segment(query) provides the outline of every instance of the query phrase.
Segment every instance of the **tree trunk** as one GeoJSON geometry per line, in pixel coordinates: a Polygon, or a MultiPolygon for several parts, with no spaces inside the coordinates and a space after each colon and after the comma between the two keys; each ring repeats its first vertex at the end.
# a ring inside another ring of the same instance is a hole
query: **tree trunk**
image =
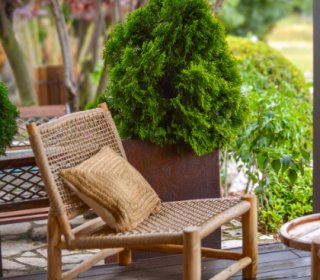
{"type": "Polygon", "coordinates": [[[91,65],[92,69],[91,70],[93,71],[99,57],[100,45],[100,37],[102,32],[103,20],[104,20],[102,11],[102,0],[96,0],[96,15],[94,23],[94,28],[91,40],[91,45],[90,47],[92,56],[91,61],[91,65]]]}
{"type": "Polygon", "coordinates": [[[114,18],[116,23],[118,22],[122,22],[123,20],[122,12],[121,9],[120,0],[114,0],[115,5],[114,9],[114,13],[115,17],[114,18]]]}
{"type": "Polygon", "coordinates": [[[11,67],[19,93],[21,101],[22,106],[27,106],[36,105],[37,103],[33,82],[32,76],[31,75],[32,71],[30,69],[29,71],[24,59],[22,51],[14,35],[14,32],[12,26],[12,19],[14,7],[11,0],[0,0],[0,37],[2,45],[7,57],[11,67]]]}
{"type": "Polygon", "coordinates": [[[141,7],[146,4],[147,1],[145,0],[137,0],[136,7],[135,5],[134,9],[137,9],[141,7]]]}
{"type": "Polygon", "coordinates": [[[217,15],[220,11],[224,3],[224,0],[216,0],[216,1],[212,6],[212,10],[213,14],[217,15]]]}
{"type": "Polygon", "coordinates": [[[90,76],[94,69],[97,63],[99,56],[100,44],[100,40],[102,32],[103,22],[102,4],[102,0],[96,0],[96,14],[94,22],[94,27],[91,36],[90,44],[86,52],[86,58],[81,63],[81,77],[79,87],[79,102],[80,108],[84,108],[87,103],[93,101],[95,97],[93,90],[94,87],[91,81],[90,76]]]}
{"type": "Polygon", "coordinates": [[[98,99],[104,92],[106,88],[107,82],[108,84],[108,70],[106,65],[104,62],[104,66],[100,76],[99,82],[95,95],[95,100],[99,100],[98,99]]]}
{"type": "Polygon", "coordinates": [[[63,14],[60,8],[58,0],[51,0],[50,5],[59,38],[59,41],[63,57],[65,73],[65,83],[68,90],[68,97],[71,111],[77,111],[78,107],[78,90],[77,85],[74,79],[73,70],[72,54],[70,47],[66,24],[63,14]]]}

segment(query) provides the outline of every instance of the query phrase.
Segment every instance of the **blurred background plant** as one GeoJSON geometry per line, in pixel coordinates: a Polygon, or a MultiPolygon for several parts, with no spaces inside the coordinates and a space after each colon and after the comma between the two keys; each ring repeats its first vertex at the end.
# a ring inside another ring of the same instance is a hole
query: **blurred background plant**
{"type": "MultiPolygon", "coordinates": [[[[114,24],[123,20],[129,12],[144,5],[148,0],[22,0],[2,0],[0,7],[1,16],[0,25],[0,37],[4,51],[8,57],[15,79],[20,98],[19,103],[25,106],[37,104],[37,97],[34,90],[32,69],[41,65],[63,64],[63,56],[60,50],[59,38],[51,6],[54,1],[58,3],[66,25],[73,61],[73,73],[75,77],[77,96],[77,105],[82,109],[86,104],[95,100],[103,93],[107,80],[107,69],[101,64],[103,47],[114,24]]],[[[274,26],[288,16],[296,15],[306,17],[311,16],[312,0],[302,1],[281,1],[259,0],[254,2],[247,0],[210,0],[213,12],[221,19],[226,27],[227,33],[245,36],[255,36],[269,41],[268,35],[274,26]]],[[[3,68],[8,72],[8,66],[3,68]]],[[[6,59],[1,59],[4,64],[6,59]]]]}
{"type": "Polygon", "coordinates": [[[115,0],[68,0],[64,1],[48,0],[32,0],[28,1],[12,0],[3,0],[0,6],[1,17],[0,24],[0,37],[3,48],[14,75],[19,94],[21,104],[25,106],[37,104],[37,100],[33,84],[33,78],[31,69],[42,65],[63,64],[63,55],[60,49],[59,38],[53,12],[52,3],[58,3],[65,22],[69,41],[64,43],[70,44],[73,62],[74,75],[76,79],[79,99],[79,107],[83,108],[86,103],[93,100],[96,96],[100,95],[105,87],[106,79],[106,69],[100,69],[104,73],[97,83],[93,83],[91,75],[102,56],[102,47],[107,39],[108,32],[115,23],[122,20],[128,12],[141,6],[146,1],[140,0],[129,0],[125,1],[115,0]]]}
{"type": "Polygon", "coordinates": [[[5,149],[11,142],[14,136],[17,132],[17,128],[16,119],[18,116],[18,112],[15,106],[10,102],[8,94],[8,90],[4,83],[0,80],[0,156],[5,154],[5,149]]]}
{"type": "Polygon", "coordinates": [[[311,16],[312,12],[312,1],[301,1],[297,0],[287,1],[283,0],[279,1],[267,0],[257,0],[253,1],[249,0],[224,0],[218,15],[226,27],[227,33],[240,36],[256,36],[260,39],[265,39],[266,35],[273,29],[278,21],[292,14],[305,15],[311,16]]]}
{"type": "MultiPolygon", "coordinates": [[[[107,80],[107,69],[102,68],[102,49],[114,24],[123,20],[129,12],[144,5],[147,0],[25,0],[2,0],[0,7],[1,16],[0,25],[0,36],[4,50],[12,66],[20,98],[20,103],[25,106],[38,103],[34,90],[32,72],[34,67],[49,64],[62,64],[63,60],[56,28],[52,14],[51,2],[58,2],[65,19],[70,42],[73,61],[73,69],[77,85],[77,94],[79,98],[79,107],[83,108],[87,103],[96,99],[104,90],[107,80]],[[92,72],[100,72],[101,79],[92,78],[92,72]]],[[[248,0],[241,1],[237,0],[210,0],[213,12],[221,19],[226,27],[227,33],[245,36],[256,36],[265,40],[268,33],[278,21],[286,16],[294,14],[307,16],[311,14],[312,5],[310,0],[306,1],[275,1],[261,0],[252,2],[248,0]]]]}
{"type": "Polygon", "coordinates": [[[264,231],[276,231],[282,223],[306,213],[312,211],[311,170],[312,130],[312,105],[310,91],[310,84],[305,82],[303,74],[279,52],[262,42],[254,42],[243,38],[229,37],[229,46],[231,51],[237,58],[243,82],[242,90],[248,98],[249,106],[249,121],[246,127],[240,133],[239,137],[231,146],[228,155],[236,161],[239,170],[245,173],[248,180],[246,185],[245,192],[255,192],[259,199],[259,221],[264,231]]]}

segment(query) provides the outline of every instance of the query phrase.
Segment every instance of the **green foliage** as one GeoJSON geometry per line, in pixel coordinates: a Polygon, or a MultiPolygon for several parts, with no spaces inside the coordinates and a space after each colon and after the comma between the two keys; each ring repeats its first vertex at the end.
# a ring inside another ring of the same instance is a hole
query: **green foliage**
{"type": "Polygon", "coordinates": [[[111,34],[105,49],[105,62],[110,68],[110,81],[105,98],[114,112],[114,117],[122,136],[148,140],[159,145],[175,144],[192,148],[196,154],[200,155],[210,152],[216,148],[224,146],[234,138],[244,119],[246,103],[240,91],[240,78],[236,63],[228,51],[223,27],[211,14],[210,8],[206,0],[151,0],[148,5],[131,13],[123,24],[118,24],[111,34]]]}
{"type": "Polygon", "coordinates": [[[8,96],[8,92],[7,88],[4,84],[4,83],[0,81],[0,155],[4,155],[5,153],[5,149],[11,142],[14,136],[17,132],[17,128],[16,119],[18,115],[18,112],[16,108],[10,101],[8,96]]]}
{"type": "Polygon", "coordinates": [[[247,191],[255,189],[260,201],[260,222],[265,225],[265,230],[274,230],[284,221],[290,217],[303,214],[309,211],[311,206],[310,194],[311,182],[310,176],[305,176],[306,172],[309,172],[310,166],[312,135],[312,110],[310,98],[310,93],[301,73],[278,52],[262,42],[253,43],[246,39],[230,38],[229,43],[231,51],[239,60],[239,65],[243,80],[242,90],[248,96],[250,113],[247,127],[241,131],[240,136],[233,147],[233,155],[241,167],[246,171],[249,180],[247,191]],[[298,210],[293,207],[298,204],[305,200],[305,207],[298,210]],[[297,194],[300,190],[306,188],[306,192],[304,196],[297,194]],[[283,199],[290,194],[290,200],[283,199]],[[281,211],[276,210],[281,206],[281,211]],[[278,206],[280,199],[282,204],[278,206]]]}
{"type": "Polygon", "coordinates": [[[311,0],[303,0],[305,1],[297,0],[291,0],[292,8],[294,13],[308,15],[312,15],[313,9],[313,1],[311,0]]]}
{"type": "MultiPolygon", "coordinates": [[[[90,80],[94,87],[97,87],[99,83],[99,81],[103,73],[103,61],[99,61],[95,66],[90,76],[90,80]]],[[[85,111],[86,110],[97,108],[98,104],[102,102],[99,97],[91,101],[87,102],[87,103],[84,107],[85,111]]]]}
{"type": "Polygon", "coordinates": [[[226,27],[227,32],[234,35],[245,36],[250,35],[255,35],[262,39],[266,36],[269,31],[273,28],[278,21],[293,13],[300,13],[311,14],[312,8],[312,0],[301,1],[297,0],[292,1],[284,0],[277,1],[271,0],[254,0],[256,1],[248,0],[225,0],[223,7],[219,14],[219,17],[223,22],[226,27]]]}
{"type": "Polygon", "coordinates": [[[246,84],[255,88],[263,90],[268,89],[270,85],[280,86],[284,82],[288,83],[292,87],[293,95],[300,99],[310,99],[310,93],[309,88],[305,81],[304,77],[300,70],[287,59],[278,51],[272,48],[267,44],[263,42],[253,42],[244,38],[229,36],[228,38],[229,48],[232,53],[237,59],[239,63],[242,78],[244,79],[244,87],[246,84]],[[257,79],[257,82],[248,80],[253,76],[257,79]]]}
{"type": "Polygon", "coordinates": [[[263,231],[270,232],[277,232],[282,224],[295,218],[308,214],[312,212],[312,169],[308,167],[305,171],[303,176],[299,175],[294,185],[289,182],[286,182],[286,177],[270,177],[271,181],[268,188],[266,188],[264,199],[261,203],[264,207],[259,210],[259,218],[260,226],[263,231]]]}

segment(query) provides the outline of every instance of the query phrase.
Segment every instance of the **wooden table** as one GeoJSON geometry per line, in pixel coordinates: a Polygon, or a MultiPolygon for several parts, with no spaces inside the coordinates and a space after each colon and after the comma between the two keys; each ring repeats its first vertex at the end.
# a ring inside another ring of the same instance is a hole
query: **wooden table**
{"type": "Polygon", "coordinates": [[[311,251],[311,256],[312,280],[320,280],[320,214],[314,214],[301,217],[288,222],[281,227],[280,232],[280,238],[283,243],[288,246],[300,250],[311,251]]]}

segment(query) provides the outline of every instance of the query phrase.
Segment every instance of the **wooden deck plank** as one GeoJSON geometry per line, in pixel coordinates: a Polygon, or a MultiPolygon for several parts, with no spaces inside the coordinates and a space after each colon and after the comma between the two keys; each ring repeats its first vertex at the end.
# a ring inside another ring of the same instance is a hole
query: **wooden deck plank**
{"type": "MultiPolygon", "coordinates": [[[[80,275],[78,279],[85,280],[109,280],[113,279],[122,280],[177,280],[181,280],[182,270],[182,257],[177,255],[169,256],[137,261],[128,267],[123,267],[112,264],[94,267],[89,271],[80,275]]],[[[289,280],[303,280],[310,279],[310,253],[287,248],[279,244],[266,246],[259,246],[259,258],[258,280],[270,280],[274,279],[289,280]]],[[[228,265],[232,261],[222,260],[203,259],[202,264],[202,279],[208,279],[228,265]]],[[[27,275],[16,277],[6,278],[12,280],[42,280],[46,279],[46,274],[41,274],[27,275]]],[[[239,273],[230,279],[234,280],[242,280],[241,273],[239,273]]]]}
{"type": "Polygon", "coordinates": [[[294,253],[300,257],[312,256],[311,255],[311,253],[309,251],[295,250],[292,252],[294,253]]]}
{"type": "Polygon", "coordinates": [[[259,274],[266,273],[267,273],[280,270],[296,268],[297,267],[301,267],[310,266],[310,257],[307,257],[303,258],[299,258],[286,260],[281,262],[279,261],[271,261],[263,263],[260,263],[259,261],[259,270],[261,273],[259,274]]]}
{"type": "Polygon", "coordinates": [[[270,261],[268,260],[280,261],[284,259],[286,260],[298,258],[300,257],[298,256],[291,251],[293,250],[282,250],[280,251],[264,253],[259,254],[258,259],[258,260],[260,263],[270,261]]]}

